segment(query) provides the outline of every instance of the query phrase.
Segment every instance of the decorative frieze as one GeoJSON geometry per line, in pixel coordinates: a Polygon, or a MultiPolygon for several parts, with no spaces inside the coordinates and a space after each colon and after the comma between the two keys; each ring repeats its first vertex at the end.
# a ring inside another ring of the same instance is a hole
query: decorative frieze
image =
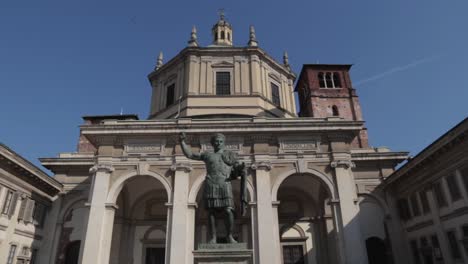
{"type": "MultiPolygon", "coordinates": [[[[243,141],[243,137],[228,136],[230,137],[225,137],[228,139],[225,143],[225,149],[228,150],[232,151],[239,154],[242,154],[243,141]]],[[[211,137],[205,136],[199,138],[200,142],[201,150],[203,152],[207,151],[212,152],[213,148],[211,144],[211,137]]]]}
{"type": "Polygon", "coordinates": [[[123,156],[134,156],[138,155],[143,156],[147,156],[162,155],[165,150],[166,142],[168,137],[162,137],[158,138],[137,138],[129,139],[123,142],[123,146],[124,150],[123,152],[123,156]]]}
{"type": "Polygon", "coordinates": [[[281,153],[300,153],[315,152],[319,151],[319,149],[320,143],[319,138],[314,138],[306,137],[302,138],[298,137],[281,137],[277,140],[279,140],[279,147],[278,152],[281,153]]]}

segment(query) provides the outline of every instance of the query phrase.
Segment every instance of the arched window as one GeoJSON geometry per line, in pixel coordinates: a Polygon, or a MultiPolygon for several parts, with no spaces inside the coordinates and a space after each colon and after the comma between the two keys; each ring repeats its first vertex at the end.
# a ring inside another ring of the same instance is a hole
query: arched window
{"type": "Polygon", "coordinates": [[[325,75],[325,82],[326,88],[333,88],[332,74],[331,72],[326,72],[325,75]]]}
{"type": "Polygon", "coordinates": [[[332,115],[335,116],[339,116],[339,114],[338,107],[335,105],[333,105],[332,108],[332,115]]]}
{"type": "Polygon", "coordinates": [[[216,31],[214,35],[215,41],[218,40],[218,34],[216,31]]]}
{"type": "Polygon", "coordinates": [[[326,87],[325,84],[324,74],[323,72],[319,72],[318,74],[319,86],[320,88],[324,88],[326,87]]]}
{"type": "Polygon", "coordinates": [[[221,39],[225,39],[225,32],[223,31],[221,31],[221,39]]]}
{"type": "Polygon", "coordinates": [[[342,87],[341,85],[340,74],[338,72],[334,72],[333,75],[333,82],[334,86],[332,87],[336,88],[340,88],[342,87]]]}

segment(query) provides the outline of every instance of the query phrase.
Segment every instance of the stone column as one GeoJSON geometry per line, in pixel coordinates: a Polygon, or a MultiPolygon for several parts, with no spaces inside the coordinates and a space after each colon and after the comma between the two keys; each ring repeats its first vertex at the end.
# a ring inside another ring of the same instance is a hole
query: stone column
{"type": "Polygon", "coordinates": [[[344,237],[345,259],[345,263],[360,263],[364,264],[368,262],[366,250],[361,234],[359,216],[359,206],[357,203],[357,194],[355,184],[354,176],[351,169],[355,166],[351,159],[350,154],[346,153],[334,153],[334,160],[331,164],[331,167],[335,169],[336,182],[340,201],[340,206],[339,206],[344,237]]]}
{"type": "Polygon", "coordinates": [[[188,252],[191,247],[188,246],[194,241],[188,241],[191,236],[189,235],[188,224],[189,224],[187,220],[189,216],[188,200],[189,186],[189,173],[192,169],[189,164],[177,163],[171,166],[171,170],[174,171],[174,184],[173,189],[174,191],[172,200],[171,232],[170,245],[170,263],[177,263],[181,264],[190,263],[188,258],[191,256],[192,252],[188,252]]]}
{"type": "Polygon", "coordinates": [[[109,263],[110,248],[114,218],[114,206],[106,206],[106,201],[108,193],[110,178],[113,168],[110,164],[97,164],[89,170],[93,174],[92,184],[87,205],[89,208],[89,212],[87,221],[85,224],[79,261],[80,264],[95,263],[105,264],[109,263]]]}
{"type": "Polygon", "coordinates": [[[256,171],[255,176],[257,200],[257,229],[258,249],[259,263],[278,264],[282,262],[281,260],[279,236],[279,228],[276,208],[273,208],[272,202],[270,174],[271,166],[270,162],[256,162],[250,167],[256,171]]]}

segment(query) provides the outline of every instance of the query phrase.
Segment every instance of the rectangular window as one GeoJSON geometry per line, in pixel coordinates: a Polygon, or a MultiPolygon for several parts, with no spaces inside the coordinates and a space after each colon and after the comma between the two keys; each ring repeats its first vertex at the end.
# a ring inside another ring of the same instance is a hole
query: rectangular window
{"type": "Polygon", "coordinates": [[[444,194],[442,187],[441,182],[437,182],[433,184],[433,188],[436,200],[439,207],[439,208],[442,207],[447,206],[447,201],[444,194]]]}
{"type": "Polygon", "coordinates": [[[272,100],[273,104],[277,106],[280,106],[280,97],[279,88],[276,84],[272,83],[271,84],[272,100]]]}
{"type": "Polygon", "coordinates": [[[418,245],[416,240],[412,240],[411,242],[410,240],[410,245],[414,261],[415,264],[421,264],[421,259],[419,253],[418,245]]]}
{"type": "Polygon", "coordinates": [[[216,95],[230,95],[230,72],[216,72],[216,95]]]}
{"type": "Polygon", "coordinates": [[[420,192],[419,193],[419,194],[422,206],[423,213],[426,214],[430,212],[430,208],[427,196],[427,192],[424,190],[420,192]]]}
{"type": "Polygon", "coordinates": [[[170,84],[172,85],[167,86],[166,95],[166,107],[170,106],[170,105],[174,104],[175,94],[175,84],[170,84]]]}
{"type": "Polygon", "coordinates": [[[414,216],[418,216],[421,215],[419,205],[417,198],[417,194],[416,193],[412,195],[410,199],[412,209],[413,213],[414,216]]]}
{"type": "Polygon", "coordinates": [[[2,214],[8,214],[9,212],[9,210],[11,203],[13,195],[13,191],[9,190],[7,191],[9,192],[7,192],[4,204],[2,211],[2,214]]]}
{"type": "Polygon", "coordinates": [[[397,203],[398,205],[399,214],[401,219],[405,221],[410,219],[411,217],[409,209],[409,207],[407,199],[403,198],[401,199],[399,199],[397,203]]]}
{"type": "Polygon", "coordinates": [[[452,202],[459,200],[462,198],[460,190],[456,180],[456,175],[454,174],[452,174],[448,176],[447,175],[446,179],[452,202]]]}
{"type": "Polygon", "coordinates": [[[454,259],[461,259],[461,253],[459,248],[458,243],[455,232],[453,231],[450,231],[446,232],[450,248],[450,250],[451,254],[454,259]]]}
{"type": "Polygon", "coordinates": [[[437,235],[432,235],[431,238],[431,243],[433,250],[434,257],[439,260],[443,259],[442,258],[442,253],[441,253],[439,241],[437,235]]]}
{"type": "Polygon", "coordinates": [[[11,245],[7,260],[7,264],[13,264],[14,259],[16,251],[17,246],[15,245],[11,245]]]}
{"type": "Polygon", "coordinates": [[[283,245],[283,264],[305,264],[304,256],[303,247],[302,245],[283,245]]]}

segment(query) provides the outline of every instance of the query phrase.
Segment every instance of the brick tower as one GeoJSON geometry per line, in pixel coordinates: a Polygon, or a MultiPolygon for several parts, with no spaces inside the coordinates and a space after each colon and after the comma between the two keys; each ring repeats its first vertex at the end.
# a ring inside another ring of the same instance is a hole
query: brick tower
{"type": "MultiPolygon", "coordinates": [[[[330,64],[305,64],[301,71],[295,90],[298,94],[299,98],[300,111],[299,115],[303,117],[314,117],[318,118],[333,117],[338,117],[343,118],[346,120],[363,121],[361,108],[356,91],[352,86],[349,71],[352,65],[330,64]]],[[[354,147],[364,148],[368,147],[368,142],[367,129],[363,129],[353,143],[354,147]]]]}

